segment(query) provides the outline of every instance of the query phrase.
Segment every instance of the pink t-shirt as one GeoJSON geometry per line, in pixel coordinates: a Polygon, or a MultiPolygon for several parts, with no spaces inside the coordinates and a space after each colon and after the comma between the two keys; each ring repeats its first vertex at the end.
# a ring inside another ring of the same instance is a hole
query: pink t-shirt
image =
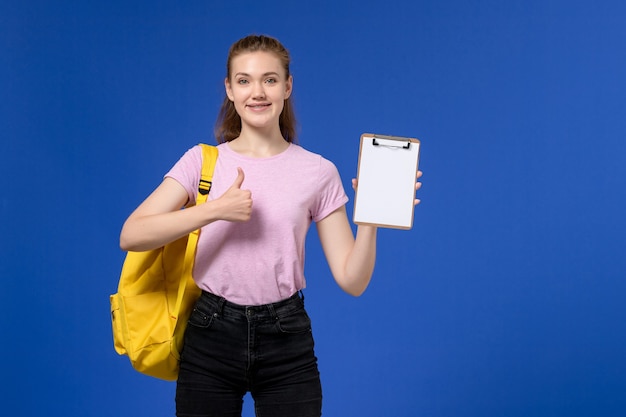
{"type": "MultiPolygon", "coordinates": [[[[306,235],[312,221],[319,221],[348,201],[335,164],[293,143],[280,154],[267,158],[252,158],[241,155],[231,150],[228,143],[218,145],[219,154],[214,174],[212,188],[208,197],[209,201],[220,197],[233,183],[237,175],[237,167],[241,167],[246,175],[241,188],[251,190],[253,203],[251,220],[243,223],[216,221],[202,228],[199,241],[194,269],[194,278],[199,287],[240,305],[257,305],[275,302],[285,299],[305,287],[304,268],[306,235]]],[[[191,202],[195,202],[202,161],[202,151],[198,145],[186,152],[166,175],[178,181],[187,191],[191,202]]]]}

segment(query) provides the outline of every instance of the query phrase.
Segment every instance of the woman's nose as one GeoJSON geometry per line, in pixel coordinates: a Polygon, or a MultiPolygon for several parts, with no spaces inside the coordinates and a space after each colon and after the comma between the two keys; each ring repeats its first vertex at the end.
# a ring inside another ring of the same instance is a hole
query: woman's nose
{"type": "Polygon", "coordinates": [[[261,84],[263,83],[256,83],[254,84],[253,93],[253,98],[261,99],[265,98],[265,94],[263,85],[261,84]]]}

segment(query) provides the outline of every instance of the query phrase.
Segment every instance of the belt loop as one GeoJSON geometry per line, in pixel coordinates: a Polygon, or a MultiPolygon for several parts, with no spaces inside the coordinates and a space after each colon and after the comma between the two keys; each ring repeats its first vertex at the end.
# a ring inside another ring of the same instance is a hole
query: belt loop
{"type": "Polygon", "coordinates": [[[219,297],[217,304],[217,311],[219,315],[223,315],[223,309],[226,301],[224,297],[219,297]]]}
{"type": "Polygon", "coordinates": [[[267,304],[267,307],[270,314],[274,319],[276,319],[278,318],[274,308],[274,304],[270,303],[271,304],[267,304]]]}
{"type": "Polygon", "coordinates": [[[299,292],[300,298],[303,304],[304,304],[304,300],[305,298],[303,290],[299,290],[299,292]]]}

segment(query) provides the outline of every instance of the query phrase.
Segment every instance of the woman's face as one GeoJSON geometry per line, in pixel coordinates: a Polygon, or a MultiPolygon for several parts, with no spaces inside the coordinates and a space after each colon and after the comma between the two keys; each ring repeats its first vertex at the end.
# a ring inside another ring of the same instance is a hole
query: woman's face
{"type": "Polygon", "coordinates": [[[242,120],[242,132],[245,128],[268,129],[279,128],[279,117],[283,109],[285,100],[290,96],[292,89],[292,76],[286,77],[286,72],[279,58],[271,52],[256,51],[242,54],[235,57],[231,60],[231,73],[225,81],[227,96],[234,104],[236,110],[242,120]]]}

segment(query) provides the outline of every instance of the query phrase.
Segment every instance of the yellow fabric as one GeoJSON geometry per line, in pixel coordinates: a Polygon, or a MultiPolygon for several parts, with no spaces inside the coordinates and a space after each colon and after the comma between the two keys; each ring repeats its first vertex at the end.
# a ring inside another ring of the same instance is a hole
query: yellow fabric
{"type": "MultiPolygon", "coordinates": [[[[195,255],[200,229],[186,236],[155,250],[140,252],[128,252],[123,265],[117,293],[110,296],[114,347],[118,354],[128,356],[133,367],[140,372],[163,380],[176,380],[178,375],[179,362],[185,328],[193,306],[201,291],[193,282],[192,274],[195,255]]],[[[202,144],[203,158],[201,181],[197,196],[196,204],[204,203],[207,198],[217,157],[217,147],[202,144]]]]}

